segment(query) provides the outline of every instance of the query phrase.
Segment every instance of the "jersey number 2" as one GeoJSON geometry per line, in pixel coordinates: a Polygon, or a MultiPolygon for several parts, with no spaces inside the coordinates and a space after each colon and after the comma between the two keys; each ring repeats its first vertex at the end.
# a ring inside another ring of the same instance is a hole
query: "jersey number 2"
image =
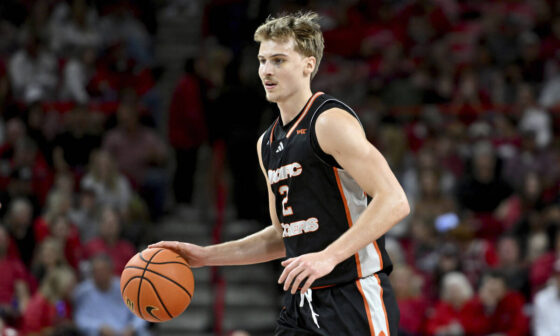
{"type": "Polygon", "coordinates": [[[287,206],[288,198],[289,187],[287,185],[283,185],[279,187],[279,192],[281,195],[285,195],[285,196],[282,201],[282,212],[284,216],[288,216],[293,215],[293,211],[292,208],[293,207],[287,206]]]}

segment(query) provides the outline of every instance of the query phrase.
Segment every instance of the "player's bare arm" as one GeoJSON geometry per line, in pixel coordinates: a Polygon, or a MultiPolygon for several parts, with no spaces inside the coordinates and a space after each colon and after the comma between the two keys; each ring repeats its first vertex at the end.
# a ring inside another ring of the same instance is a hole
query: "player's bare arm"
{"type": "Polygon", "coordinates": [[[284,290],[290,290],[294,294],[301,285],[301,293],[305,292],[315,280],[330,273],[337,264],[357,253],[357,251],[381,236],[402,219],[409,214],[410,210],[408,202],[403,190],[382,154],[368,141],[360,124],[354,117],[344,110],[333,108],[323,113],[318,117],[315,128],[318,142],[324,152],[334,157],[341,167],[351,175],[365,192],[372,197],[372,201],[364,212],[348,231],[322,251],[303,255],[286,260],[282,264],[285,268],[279,279],[279,283],[284,283],[284,290]]]}
{"type": "Polygon", "coordinates": [[[204,247],[189,243],[174,241],[165,241],[150,245],[149,248],[167,248],[175,251],[188,261],[192,267],[211,266],[238,265],[243,265],[259,263],[281,258],[285,256],[285,248],[282,239],[282,230],[276,213],[274,195],[271,189],[262,163],[261,154],[262,135],[257,144],[257,150],[261,169],[267,180],[270,215],[272,224],[264,229],[241,239],[224,243],[204,247]]]}

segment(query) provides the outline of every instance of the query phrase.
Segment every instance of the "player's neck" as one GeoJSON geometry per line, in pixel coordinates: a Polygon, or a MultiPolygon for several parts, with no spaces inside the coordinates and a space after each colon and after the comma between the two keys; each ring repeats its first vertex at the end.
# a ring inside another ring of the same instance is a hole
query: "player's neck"
{"type": "Polygon", "coordinates": [[[281,120],[283,125],[285,125],[292,121],[304,107],[312,95],[311,89],[309,87],[308,89],[299,91],[295,94],[286,100],[277,103],[280,113],[281,120]]]}

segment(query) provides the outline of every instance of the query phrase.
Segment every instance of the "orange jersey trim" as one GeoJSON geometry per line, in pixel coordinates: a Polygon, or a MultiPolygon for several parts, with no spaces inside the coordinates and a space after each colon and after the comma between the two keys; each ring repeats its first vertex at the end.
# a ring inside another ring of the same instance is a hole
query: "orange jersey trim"
{"type": "Polygon", "coordinates": [[[275,128],[277,125],[279,120],[279,116],[276,120],[276,122],[275,122],[271,131],[270,138],[270,144],[272,144],[273,140],[273,136],[275,128]]]}
{"type": "MultiPolygon", "coordinates": [[[[357,287],[362,297],[364,304],[365,309],[367,316],[371,335],[375,336],[375,330],[368,303],[362,288],[360,281],[362,277],[362,273],[358,253],[356,253],[355,256],[357,268],[358,275],[359,279],[356,282],[357,287]]],[[[343,190],[337,168],[333,166],[333,169],[335,176],[338,188],[343,201],[345,211],[349,227],[353,226],[352,225],[352,219],[350,213],[345,195],[343,190]]]]}
{"type": "Polygon", "coordinates": [[[287,134],[286,137],[286,138],[290,137],[290,136],[298,125],[308,112],[310,108],[313,104],[316,98],[323,94],[323,92],[318,92],[314,94],[307,104],[304,111],[303,112],[295,123],[287,134]]]}
{"type": "MultiPolygon", "coordinates": [[[[347,219],[348,225],[351,228],[353,224],[350,212],[348,206],[346,198],[343,190],[337,168],[333,166],[333,169],[340,194],[342,198],[343,204],[345,211],[347,219]]],[[[358,252],[353,256],[355,256],[357,268],[358,276],[360,278],[362,278],[362,272],[360,264],[358,252]]]]}
{"type": "Polygon", "coordinates": [[[380,264],[380,269],[382,270],[384,267],[383,263],[383,259],[378,245],[377,242],[378,241],[373,241],[373,244],[375,248],[378,255],[379,260],[380,264]]]}
{"type": "MultiPolygon", "coordinates": [[[[334,284],[330,284],[328,285],[324,285],[320,286],[310,287],[310,289],[315,290],[327,288],[333,287],[338,285],[334,284]]],[[[298,290],[301,290],[302,288],[303,287],[299,287],[298,290]]]]}

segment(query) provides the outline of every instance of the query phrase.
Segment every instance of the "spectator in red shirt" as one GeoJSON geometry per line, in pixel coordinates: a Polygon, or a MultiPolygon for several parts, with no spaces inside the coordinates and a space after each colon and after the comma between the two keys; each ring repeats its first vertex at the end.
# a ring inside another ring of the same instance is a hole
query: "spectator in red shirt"
{"type": "Polygon", "coordinates": [[[82,252],[78,229],[69,221],[69,212],[71,203],[71,199],[69,195],[63,191],[55,191],[49,195],[48,206],[44,216],[40,217],[35,221],[34,227],[35,235],[39,243],[47,237],[53,237],[59,240],[63,246],[66,259],[71,266],[76,269],[81,258],[82,252]]]}
{"type": "Polygon", "coordinates": [[[79,263],[82,258],[82,247],[77,228],[69,221],[68,217],[64,215],[60,215],[53,219],[50,229],[50,236],[60,241],[63,246],[65,259],[68,261],[69,265],[76,269],[77,269],[79,263]]]}
{"type": "Polygon", "coordinates": [[[0,225],[0,315],[0,319],[3,318],[8,322],[14,323],[27,306],[29,299],[29,287],[27,283],[27,272],[24,266],[20,260],[8,256],[8,251],[9,237],[4,227],[0,225]]]}
{"type": "Polygon", "coordinates": [[[41,282],[46,275],[52,270],[58,267],[67,266],[67,262],[64,253],[63,245],[61,243],[59,239],[52,237],[48,237],[42,241],[38,248],[38,252],[35,256],[31,271],[37,281],[41,282]]]}
{"type": "Polygon", "coordinates": [[[23,318],[23,333],[26,334],[38,333],[42,335],[48,335],[56,328],[62,328],[71,325],[72,313],[70,303],[71,295],[76,283],[75,273],[70,269],[65,267],[60,267],[49,272],[41,283],[39,290],[32,297],[25,311],[23,318]]]}
{"type": "Polygon", "coordinates": [[[531,288],[531,293],[534,294],[545,286],[548,280],[552,276],[553,272],[553,267],[556,260],[560,258],[560,229],[557,229],[552,242],[552,250],[545,253],[540,256],[533,261],[530,267],[530,275],[529,273],[531,288]]]}
{"type": "Polygon", "coordinates": [[[523,311],[525,301],[521,293],[508,290],[505,276],[500,271],[491,271],[483,277],[481,286],[479,289],[478,296],[474,298],[468,303],[470,312],[464,326],[467,334],[478,335],[500,334],[510,336],[523,336],[529,334],[529,320],[523,311]]]}
{"type": "Polygon", "coordinates": [[[35,234],[37,240],[41,241],[51,234],[51,226],[54,219],[60,216],[67,216],[71,207],[71,197],[66,191],[56,190],[50,192],[47,200],[47,204],[44,213],[36,219],[33,225],[35,234]]]}
{"type": "Polygon", "coordinates": [[[185,65],[185,73],[176,86],[173,94],[169,109],[169,120],[168,124],[169,134],[169,141],[175,152],[176,168],[173,183],[173,189],[176,203],[190,205],[191,201],[194,183],[194,176],[197,159],[198,149],[207,140],[207,131],[204,116],[202,96],[200,84],[201,80],[196,73],[196,61],[192,59],[188,59],[185,65]]]}
{"type": "Polygon", "coordinates": [[[114,265],[114,272],[116,275],[120,275],[130,258],[135,255],[136,251],[133,245],[129,242],[120,238],[121,225],[119,216],[117,211],[110,207],[103,207],[101,214],[101,219],[99,227],[99,237],[92,240],[85,245],[85,257],[89,259],[94,256],[100,253],[104,253],[110,256],[114,265]]]}
{"type": "Polygon", "coordinates": [[[425,317],[423,313],[426,311],[427,303],[421,292],[422,280],[409,266],[396,266],[390,277],[396,296],[400,312],[399,331],[399,335],[420,335],[422,330],[425,317]]]}
{"type": "Polygon", "coordinates": [[[473,289],[466,276],[460,272],[450,272],[444,276],[442,282],[441,299],[436,305],[431,315],[428,320],[426,328],[426,333],[430,335],[436,335],[440,336],[447,335],[463,335],[465,329],[464,324],[465,319],[469,312],[469,307],[466,303],[473,297],[473,289]]]}

